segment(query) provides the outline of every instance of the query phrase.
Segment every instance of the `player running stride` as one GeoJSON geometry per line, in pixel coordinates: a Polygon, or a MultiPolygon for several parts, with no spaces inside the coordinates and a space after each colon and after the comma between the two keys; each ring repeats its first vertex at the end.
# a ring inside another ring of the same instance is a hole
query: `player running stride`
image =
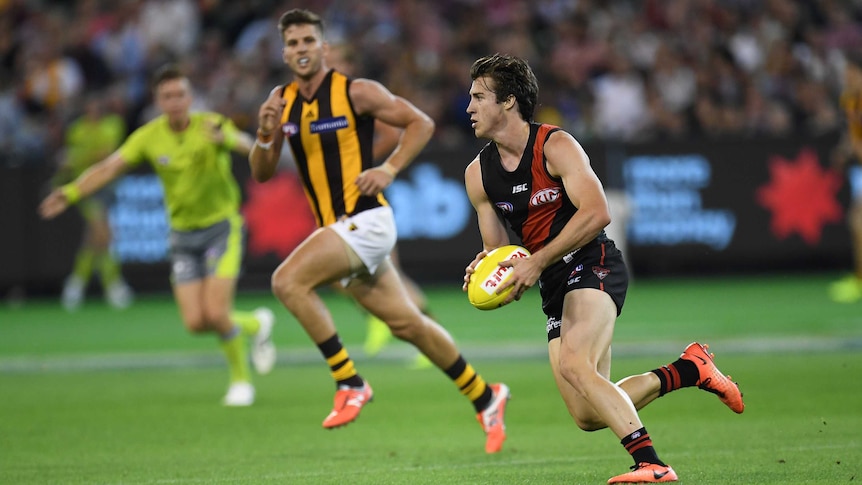
{"type": "Polygon", "coordinates": [[[282,15],[279,26],[284,45],[282,58],[294,76],[293,83],[275,88],[260,108],[258,136],[249,158],[253,178],[263,183],[274,175],[283,143],[289,144],[319,228],[302,242],[273,273],[272,292],[297,319],[326,360],[336,387],[333,409],[322,423],[327,430],[351,423],[374,396],[371,386],[357,371],[336,330],[332,317],[315,290],[340,280],[348,293],[371,314],[386,322],[395,336],[413,344],[452,380],[463,395],[469,399],[486,434],[485,452],[499,452],[506,437],[503,418],[510,391],[505,384],[488,384],[461,355],[447,331],[420,311],[410,298],[389,257],[397,237],[393,213],[381,191],[415,158],[433,135],[434,123],[427,115],[377,82],[366,79],[353,79],[327,66],[323,21],[316,13],[295,8],[282,15]],[[382,165],[373,166],[372,148],[375,119],[404,130],[398,144],[382,165]]]}
{"type": "Polygon", "coordinates": [[[647,373],[628,377],[616,384],[610,381],[611,344],[615,322],[623,306],[628,284],[627,271],[620,252],[602,230],[611,220],[603,189],[579,143],[568,133],[556,127],[531,121],[538,99],[538,85],[534,73],[524,60],[511,56],[495,55],[477,59],[471,69],[470,102],[467,109],[476,137],[491,139],[464,172],[467,193],[476,211],[484,248],[465,270],[464,291],[477,264],[491,250],[510,243],[504,219],[532,255],[500,263],[514,268],[510,277],[498,290],[514,287],[506,302],[516,300],[538,281],[546,323],[550,364],[559,390],[572,417],[581,429],[589,431],[610,427],[634,461],[633,471],[611,478],[607,483],[644,483],[677,481],[676,472],[659,458],[637,411],[658,397],[682,387],[696,386],[715,394],[737,414],[745,408],[737,385],[717,369],[705,345],[690,343],[677,361],[647,373]]]}

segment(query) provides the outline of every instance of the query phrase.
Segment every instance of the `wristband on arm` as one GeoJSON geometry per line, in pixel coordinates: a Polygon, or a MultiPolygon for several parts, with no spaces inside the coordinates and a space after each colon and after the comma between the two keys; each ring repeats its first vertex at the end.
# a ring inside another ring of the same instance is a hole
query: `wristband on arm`
{"type": "Polygon", "coordinates": [[[388,162],[385,162],[378,167],[380,168],[394,179],[397,175],[398,174],[398,170],[392,165],[388,162]]]}
{"type": "Polygon", "coordinates": [[[255,144],[263,150],[269,150],[272,146],[274,141],[274,137],[272,133],[265,133],[259,128],[257,129],[255,144]]]}
{"type": "Polygon", "coordinates": [[[65,197],[68,204],[74,204],[78,202],[81,198],[80,189],[74,182],[61,186],[61,191],[65,197]]]}

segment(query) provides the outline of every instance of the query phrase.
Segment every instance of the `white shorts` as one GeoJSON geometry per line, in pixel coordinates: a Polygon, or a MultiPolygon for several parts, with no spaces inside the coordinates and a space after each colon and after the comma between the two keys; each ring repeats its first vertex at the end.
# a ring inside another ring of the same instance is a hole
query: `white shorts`
{"type": "Polygon", "coordinates": [[[356,254],[366,268],[358,270],[341,282],[345,285],[353,278],[367,270],[368,274],[373,275],[381,263],[388,257],[395,245],[397,238],[397,231],[393,211],[388,205],[377,208],[366,210],[356,215],[344,218],[328,226],[335,231],[356,254]]]}

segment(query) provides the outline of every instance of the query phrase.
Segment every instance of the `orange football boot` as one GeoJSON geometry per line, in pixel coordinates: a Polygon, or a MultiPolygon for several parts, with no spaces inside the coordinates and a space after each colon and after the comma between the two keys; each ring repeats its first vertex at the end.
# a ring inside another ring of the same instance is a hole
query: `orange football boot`
{"type": "Polygon", "coordinates": [[[488,386],[492,389],[493,397],[487,408],[477,414],[477,419],[481,425],[486,435],[486,442],[485,449],[486,453],[496,453],[500,451],[506,438],[504,419],[505,410],[507,403],[511,396],[509,389],[505,384],[499,383],[488,386]]]}
{"type": "Polygon", "coordinates": [[[682,354],[681,358],[694,362],[699,372],[699,378],[696,384],[700,389],[716,394],[723,403],[736,413],[742,413],[744,409],[744,404],[741,393],[736,383],[732,381],[731,376],[726,376],[714,365],[714,354],[708,352],[709,346],[694,342],[687,346],[682,354]]]}
{"type": "Polygon", "coordinates": [[[633,471],[613,477],[607,481],[608,484],[626,483],[650,483],[673,482],[677,481],[678,477],[671,467],[655,464],[643,462],[631,467],[633,471]]]}
{"type": "Polygon", "coordinates": [[[373,399],[373,392],[371,386],[363,380],[364,384],[361,388],[357,388],[345,386],[340,386],[335,395],[333,409],[325,419],[322,424],[324,428],[330,429],[344,426],[354,421],[358,416],[362,408],[373,399]]]}

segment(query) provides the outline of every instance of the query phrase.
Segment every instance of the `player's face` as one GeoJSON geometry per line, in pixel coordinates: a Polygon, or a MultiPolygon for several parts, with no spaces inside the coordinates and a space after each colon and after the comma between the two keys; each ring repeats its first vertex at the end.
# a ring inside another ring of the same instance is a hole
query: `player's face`
{"type": "Polygon", "coordinates": [[[190,85],[188,80],[184,78],[163,81],[156,89],[156,103],[159,108],[168,118],[172,122],[183,121],[188,115],[192,100],[190,85]]]}
{"type": "Polygon", "coordinates": [[[282,53],[284,61],[295,75],[304,79],[309,79],[322,70],[327,47],[318,28],[310,24],[298,24],[289,26],[284,32],[283,36],[284,44],[282,53]]]}
{"type": "Polygon", "coordinates": [[[489,78],[484,76],[478,78],[472,82],[470,90],[470,101],[466,111],[470,116],[471,126],[474,130],[475,136],[479,138],[491,138],[490,134],[494,132],[503,120],[504,111],[502,104],[498,103],[496,95],[491,89],[491,84],[494,82],[489,78]]]}

